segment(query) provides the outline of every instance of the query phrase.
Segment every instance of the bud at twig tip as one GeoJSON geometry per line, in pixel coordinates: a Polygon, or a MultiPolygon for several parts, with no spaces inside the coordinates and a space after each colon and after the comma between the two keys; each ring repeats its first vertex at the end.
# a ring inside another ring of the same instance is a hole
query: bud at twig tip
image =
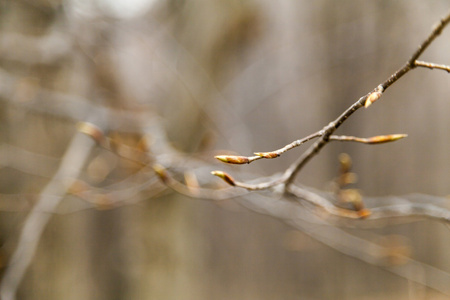
{"type": "Polygon", "coordinates": [[[404,138],[408,136],[407,134],[392,134],[391,136],[391,140],[393,141],[404,138]]]}
{"type": "Polygon", "coordinates": [[[249,161],[248,157],[242,156],[223,155],[217,155],[219,156],[215,156],[215,158],[223,162],[233,164],[242,164],[249,163],[249,161]]]}
{"type": "Polygon", "coordinates": [[[392,134],[390,135],[383,135],[372,137],[368,139],[367,138],[367,143],[371,144],[375,144],[391,142],[407,137],[407,134],[392,134]]]}
{"type": "Polygon", "coordinates": [[[235,186],[235,182],[233,178],[229,175],[226,173],[222,171],[212,171],[211,174],[218,177],[222,179],[227,183],[232,186],[235,186]]]}

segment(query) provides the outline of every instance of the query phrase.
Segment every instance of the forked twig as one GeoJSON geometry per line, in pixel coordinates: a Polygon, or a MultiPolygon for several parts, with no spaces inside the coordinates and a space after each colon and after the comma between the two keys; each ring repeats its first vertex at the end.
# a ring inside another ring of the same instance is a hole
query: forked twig
{"type": "MultiPolygon", "coordinates": [[[[250,156],[222,155],[218,155],[214,157],[223,162],[231,164],[247,164],[262,158],[271,159],[278,157],[282,154],[296,147],[298,147],[311,140],[322,136],[325,132],[319,131],[308,136],[302,139],[297,140],[277,150],[272,151],[268,152],[259,152],[253,153],[257,156],[250,156]]],[[[329,141],[344,141],[357,142],[367,144],[380,144],[395,141],[408,136],[405,134],[391,134],[389,135],[384,135],[376,136],[368,138],[363,138],[351,136],[337,136],[333,135],[329,137],[329,141]]]]}
{"type": "MultiPolygon", "coordinates": [[[[332,135],[351,115],[363,106],[368,107],[373,103],[379,99],[386,90],[388,88],[407,73],[416,67],[423,67],[440,69],[448,71],[448,67],[429,63],[425,63],[417,60],[420,56],[442,31],[450,21],[450,11],[444,18],[440,20],[429,35],[419,46],[406,63],[386,80],[380,84],[372,91],[358,99],[355,103],[345,110],[338,118],[326,125],[323,129],[304,138],[287,145],[281,149],[270,152],[254,153],[257,155],[252,157],[238,156],[215,156],[220,160],[227,163],[244,164],[262,158],[274,158],[287,151],[302,144],[307,141],[314,138],[319,138],[316,142],[307,149],[290,167],[286,169],[282,176],[274,180],[268,182],[257,184],[249,184],[233,181],[233,185],[251,190],[258,190],[270,188],[281,184],[286,188],[292,183],[299,172],[328,142],[332,140],[351,141],[369,143],[370,139],[350,137],[337,137],[332,135]]],[[[232,176],[216,170],[213,174],[220,177],[229,183],[231,182],[225,179],[232,176]],[[219,175],[223,173],[224,177],[219,175]]],[[[403,135],[396,135],[392,141],[405,136],[403,135]]]]}

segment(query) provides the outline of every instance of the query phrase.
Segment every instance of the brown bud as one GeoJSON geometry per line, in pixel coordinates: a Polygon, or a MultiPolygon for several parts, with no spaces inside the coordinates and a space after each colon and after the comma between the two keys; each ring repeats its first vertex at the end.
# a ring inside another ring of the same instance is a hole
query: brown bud
{"type": "Polygon", "coordinates": [[[407,137],[407,134],[393,134],[389,135],[385,135],[375,136],[367,139],[367,143],[370,144],[377,144],[391,142],[407,137]]]}
{"type": "Polygon", "coordinates": [[[280,155],[274,152],[261,152],[263,153],[256,152],[258,153],[253,153],[256,155],[264,158],[269,159],[275,158],[279,156],[280,155]]]}
{"type": "Polygon", "coordinates": [[[229,175],[226,173],[222,171],[212,171],[211,174],[216,176],[222,179],[230,185],[233,186],[235,186],[235,182],[233,178],[229,175]]]}
{"type": "Polygon", "coordinates": [[[242,164],[249,163],[249,161],[248,157],[242,156],[223,155],[217,155],[219,156],[215,156],[215,158],[223,162],[233,164],[242,164]]]}

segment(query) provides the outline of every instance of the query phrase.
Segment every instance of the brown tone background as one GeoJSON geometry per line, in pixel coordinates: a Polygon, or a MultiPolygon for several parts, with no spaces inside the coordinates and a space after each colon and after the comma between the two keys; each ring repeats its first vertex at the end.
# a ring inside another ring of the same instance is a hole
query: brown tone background
{"type": "MultiPolygon", "coordinates": [[[[149,111],[159,115],[172,145],[212,164],[211,168],[200,173],[208,179],[210,169],[225,168],[212,158],[217,150],[230,150],[247,155],[257,151],[269,151],[316,131],[340,114],[344,109],[384,80],[407,60],[418,44],[428,35],[432,26],[449,8],[448,1],[257,1],[189,0],[155,1],[126,18],[126,7],[117,12],[105,1],[4,1],[0,5],[0,63],[2,78],[15,78],[13,87],[4,80],[0,85],[0,142],[3,156],[0,160],[0,217],[1,265],[4,271],[16,246],[21,227],[35,198],[51,177],[76,130],[76,121],[86,121],[90,116],[76,101],[70,104],[65,96],[78,96],[96,105],[117,109],[123,113],[149,111]],[[52,92],[55,102],[45,107],[47,97],[35,98],[40,89],[52,92]],[[60,106],[68,112],[60,115],[54,112],[60,106]]],[[[445,299],[444,295],[337,252],[275,219],[248,211],[228,201],[222,204],[188,198],[174,193],[150,196],[142,193],[111,209],[84,209],[82,203],[73,199],[76,212],[55,214],[46,228],[33,261],[19,289],[18,299],[445,299]]],[[[388,90],[381,100],[368,109],[359,111],[339,130],[340,134],[363,136],[393,133],[409,133],[409,138],[396,143],[371,147],[364,145],[332,143],[301,172],[298,182],[326,190],[337,171],[337,155],[345,151],[352,156],[359,179],[357,186],[365,195],[378,196],[417,192],[442,196],[448,195],[450,163],[449,75],[444,72],[419,69],[408,74],[388,90]]],[[[448,229],[441,224],[421,223],[391,226],[377,230],[355,232],[361,235],[402,236],[416,259],[444,270],[450,270],[448,229]]],[[[103,187],[128,178],[137,171],[137,165],[96,149],[81,176],[93,186],[103,187]],[[104,165],[109,166],[107,176],[101,176],[104,165]]],[[[277,159],[231,168],[231,172],[245,171],[252,178],[282,171],[302,152],[299,148],[277,159]]],[[[450,64],[450,32],[448,28],[424,54],[423,60],[450,64]]],[[[130,133],[120,138],[135,145],[137,138],[130,133]]],[[[411,270],[421,276],[421,270],[411,270]]]]}

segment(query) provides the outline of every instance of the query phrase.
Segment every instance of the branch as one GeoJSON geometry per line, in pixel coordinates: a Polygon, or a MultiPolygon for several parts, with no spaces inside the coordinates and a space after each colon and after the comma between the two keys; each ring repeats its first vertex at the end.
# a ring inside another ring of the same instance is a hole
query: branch
{"type": "Polygon", "coordinates": [[[444,208],[430,203],[403,203],[370,208],[370,210],[363,213],[359,211],[354,211],[337,207],[329,200],[324,196],[319,193],[310,191],[310,190],[293,185],[288,186],[288,193],[298,199],[312,204],[320,210],[322,215],[328,217],[335,217],[335,225],[340,226],[345,226],[358,227],[362,226],[366,228],[374,227],[369,223],[375,223],[384,219],[422,219],[428,219],[438,221],[443,223],[450,224],[450,210],[444,208]],[[364,225],[360,223],[352,223],[349,219],[360,219],[365,218],[364,225]]]}
{"type": "Polygon", "coordinates": [[[38,201],[27,217],[21,232],[17,247],[13,255],[2,279],[0,286],[0,298],[3,300],[13,300],[17,291],[18,286],[22,279],[34,255],[39,241],[45,227],[56,208],[65,195],[67,188],[78,176],[81,170],[89,156],[91,150],[95,145],[93,140],[78,132],[74,137],[65,154],[58,170],[50,181],[40,194],[38,201]]]}
{"type": "MultiPolygon", "coordinates": [[[[197,185],[193,185],[188,183],[184,184],[172,177],[168,170],[161,165],[157,164],[153,166],[155,172],[159,177],[168,187],[177,192],[183,195],[194,198],[199,199],[203,199],[217,201],[226,200],[243,196],[249,193],[248,191],[242,190],[237,190],[232,188],[216,189],[217,188],[212,189],[202,188],[197,185]]],[[[227,175],[222,175],[224,180],[230,180],[229,184],[233,184],[234,180],[230,178],[226,179],[227,175]]],[[[222,176],[218,174],[213,174],[220,177],[222,176]]]]}
{"type": "MultiPolygon", "coordinates": [[[[280,149],[274,151],[268,152],[259,152],[253,153],[257,156],[252,156],[248,157],[246,156],[224,155],[219,155],[215,156],[215,158],[225,163],[234,164],[247,164],[262,158],[271,159],[275,158],[288,151],[289,150],[299,146],[312,139],[322,136],[323,132],[317,132],[307,137],[293,142],[280,149]]],[[[390,135],[384,135],[376,136],[368,138],[363,138],[351,136],[337,136],[333,135],[329,137],[329,140],[337,141],[356,142],[367,144],[379,144],[383,143],[392,142],[403,138],[408,136],[405,134],[392,134],[390,135]]]]}
{"type": "Polygon", "coordinates": [[[75,121],[85,120],[87,115],[105,116],[114,121],[109,124],[108,130],[119,130],[122,132],[141,132],[142,127],[141,124],[151,119],[157,119],[157,116],[149,110],[121,110],[96,104],[84,97],[74,94],[58,92],[36,86],[26,86],[30,84],[22,82],[21,78],[12,75],[0,68],[0,101],[13,106],[54,117],[75,121]],[[28,90],[25,97],[21,98],[20,94],[24,89],[28,90]]]}
{"type": "MultiPolygon", "coordinates": [[[[256,185],[237,182],[233,182],[238,186],[251,190],[258,190],[270,188],[282,184],[286,188],[292,183],[299,172],[329,141],[333,140],[350,141],[348,140],[372,144],[370,140],[352,137],[337,137],[332,135],[351,115],[363,106],[368,107],[380,98],[385,91],[389,87],[411,70],[418,66],[422,66],[422,63],[417,61],[420,56],[442,31],[450,21],[450,11],[434,28],[427,38],[422,42],[406,63],[386,80],[369,93],[361,97],[352,105],[348,108],[336,119],[325,126],[322,130],[312,134],[305,138],[294,142],[278,150],[270,152],[255,153],[256,157],[250,157],[240,156],[236,157],[232,156],[217,156],[215,157],[224,162],[241,164],[246,163],[262,158],[273,158],[277,157],[282,153],[300,145],[313,138],[319,137],[319,139],[311,146],[277,179],[256,185]]],[[[394,140],[404,137],[404,135],[395,135],[394,140]]]]}
{"type": "MultiPolygon", "coordinates": [[[[309,235],[313,238],[340,252],[365,262],[382,268],[399,276],[422,284],[450,295],[448,285],[441,283],[448,282],[449,274],[441,270],[411,258],[408,254],[388,245],[381,245],[369,240],[374,234],[364,233],[360,238],[339,228],[355,228],[366,229],[415,222],[426,219],[435,220],[450,225],[450,212],[446,207],[449,199],[424,195],[413,195],[397,197],[370,198],[364,197],[364,202],[368,205],[368,209],[357,211],[335,207],[333,195],[305,187],[290,185],[287,191],[278,190],[268,193],[255,192],[251,194],[248,190],[231,188],[221,189],[206,189],[195,186],[190,186],[174,179],[167,169],[160,166],[154,169],[167,186],[179,193],[195,198],[204,198],[217,201],[234,198],[236,202],[252,211],[281,220],[309,235]],[[410,270],[413,266],[427,271],[426,281],[413,275],[410,270]]],[[[230,176],[227,180],[232,182],[236,187],[241,185],[230,176]]],[[[216,176],[225,177],[230,175],[213,172],[216,176]]],[[[265,182],[270,182],[274,178],[260,178],[265,182]]],[[[258,187],[258,182],[252,184],[258,187]]]]}
{"type": "Polygon", "coordinates": [[[386,135],[376,136],[368,138],[363,138],[351,136],[336,136],[334,135],[330,136],[329,140],[332,141],[354,142],[356,142],[366,144],[378,144],[392,142],[407,137],[407,135],[405,134],[392,134],[390,135],[386,135]]]}
{"type": "Polygon", "coordinates": [[[416,60],[414,64],[415,64],[416,67],[422,67],[432,69],[438,69],[446,71],[450,73],[450,66],[446,65],[436,64],[428,62],[420,61],[416,60]]]}
{"type": "Polygon", "coordinates": [[[415,62],[426,49],[442,31],[445,26],[450,22],[450,11],[434,28],[430,34],[420,45],[403,67],[402,67],[376,88],[370,93],[362,97],[351,106],[334,121],[323,128],[324,135],[301,156],[291,167],[287,169],[283,176],[284,179],[288,185],[292,182],[297,174],[308,161],[314,156],[327,144],[332,133],[337,129],[357,110],[366,104],[366,100],[369,100],[369,105],[379,99],[384,91],[408,72],[415,67],[415,62]]]}
{"type": "Polygon", "coordinates": [[[308,141],[321,136],[323,134],[320,132],[316,132],[302,139],[297,140],[277,150],[269,152],[254,152],[255,156],[248,157],[244,156],[240,156],[222,155],[215,156],[215,158],[221,161],[226,163],[237,164],[241,164],[250,163],[257,160],[264,158],[269,159],[275,158],[288,151],[292,149],[300,146],[308,141]]]}
{"type": "Polygon", "coordinates": [[[324,222],[315,223],[300,218],[296,218],[288,221],[290,225],[310,236],[316,240],[344,254],[349,256],[379,267],[387,271],[411,281],[416,282],[441,292],[446,295],[450,295],[450,289],[448,283],[450,280],[450,276],[447,272],[429,265],[413,259],[408,253],[407,248],[399,249],[395,249],[395,246],[391,247],[367,240],[367,237],[362,238],[351,234],[339,228],[324,222]],[[423,272],[423,276],[417,276],[417,271],[423,272]]]}

